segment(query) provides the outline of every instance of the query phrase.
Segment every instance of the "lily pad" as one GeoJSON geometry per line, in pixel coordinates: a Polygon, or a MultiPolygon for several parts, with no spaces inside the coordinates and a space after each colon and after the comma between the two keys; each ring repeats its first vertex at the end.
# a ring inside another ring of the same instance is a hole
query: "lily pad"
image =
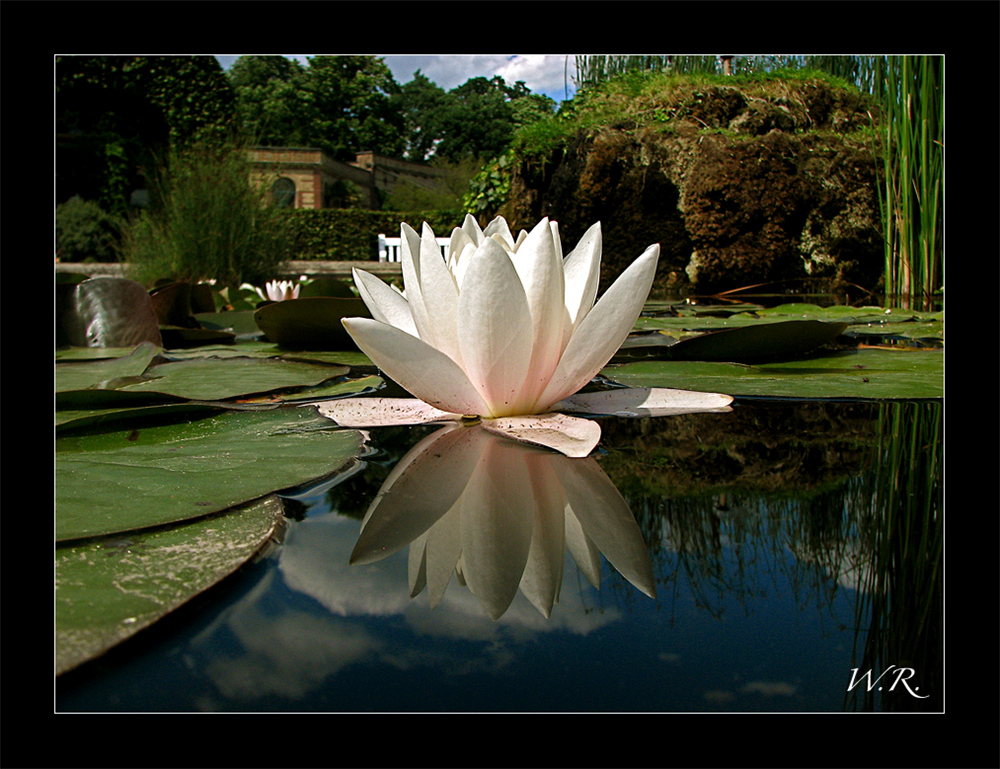
{"type": "Polygon", "coordinates": [[[123,392],[152,392],[195,400],[221,400],[243,395],[264,393],[291,388],[312,387],[335,377],[343,376],[350,370],[343,366],[314,364],[273,359],[241,358],[216,359],[207,358],[164,363],[149,367],[143,381],[125,385],[117,389],[123,392]]]}
{"type": "Polygon", "coordinates": [[[208,516],[189,524],[137,532],[126,537],[103,538],[57,549],[55,559],[56,674],[62,674],[101,654],[144,629],[238,569],[278,534],[283,522],[283,507],[278,497],[270,496],[221,515],[208,516]]]}
{"type": "Polygon", "coordinates": [[[714,331],[676,341],[658,334],[636,335],[627,339],[618,357],[641,357],[668,360],[748,362],[801,356],[833,341],[848,327],[848,323],[816,320],[788,320],[771,323],[762,323],[714,331]]]}
{"type": "Polygon", "coordinates": [[[238,336],[253,336],[261,333],[254,319],[254,311],[245,310],[242,311],[208,312],[194,314],[195,318],[203,328],[230,332],[238,336]]]}
{"type": "Polygon", "coordinates": [[[364,437],[359,431],[339,429],[311,408],[282,408],[268,411],[227,412],[180,424],[141,426],[93,435],[59,436],[56,440],[55,496],[57,541],[107,535],[197,518],[331,473],[359,453],[364,437]]]}
{"type": "Polygon", "coordinates": [[[55,389],[56,393],[77,390],[108,388],[111,383],[127,378],[141,376],[160,351],[159,347],[148,342],[144,342],[131,349],[130,353],[114,357],[57,364],[55,371],[55,389]]]}
{"type": "Polygon", "coordinates": [[[133,346],[146,341],[160,346],[161,340],[158,320],[149,294],[140,283],[124,278],[99,277],[72,284],[59,285],[58,300],[57,341],[81,347],[118,347],[133,346]]]}
{"type": "Polygon", "coordinates": [[[337,297],[352,298],[356,295],[349,284],[337,278],[330,276],[318,276],[304,283],[300,290],[299,298],[318,297],[337,297]]]}
{"type": "Polygon", "coordinates": [[[942,398],[944,386],[944,360],[942,351],[902,351],[877,349],[862,350],[815,355],[792,361],[762,363],[753,365],[723,362],[681,361],[639,361],[606,367],[601,374],[611,380],[631,387],[664,387],[726,393],[734,396],[815,399],[869,399],[876,400],[942,398]]]}
{"type": "Polygon", "coordinates": [[[179,349],[201,346],[207,344],[235,344],[236,336],[233,332],[221,329],[200,327],[192,328],[161,326],[160,331],[164,346],[168,348],[179,349]]]}
{"type": "Polygon", "coordinates": [[[356,346],[340,322],[346,317],[372,317],[363,300],[356,298],[330,297],[308,297],[272,303],[259,308],[254,316],[258,326],[268,339],[283,348],[314,350],[357,350],[356,346]]]}

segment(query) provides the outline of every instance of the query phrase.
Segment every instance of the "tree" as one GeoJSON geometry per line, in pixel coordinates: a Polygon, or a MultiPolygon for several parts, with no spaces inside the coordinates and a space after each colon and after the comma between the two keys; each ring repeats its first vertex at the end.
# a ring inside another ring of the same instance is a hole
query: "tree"
{"type": "Polygon", "coordinates": [[[325,55],[310,58],[306,67],[281,56],[241,56],[230,70],[230,81],[236,92],[240,110],[253,142],[278,146],[307,146],[322,149],[336,159],[350,161],[361,151],[371,151],[391,156],[401,156],[405,145],[403,138],[403,118],[391,107],[390,98],[399,89],[383,59],[363,55],[325,55]]]}
{"type": "Polygon", "coordinates": [[[437,144],[442,138],[441,116],[448,102],[449,97],[446,91],[432,82],[418,69],[414,74],[412,80],[400,86],[397,92],[391,96],[390,103],[394,111],[403,117],[403,137],[405,145],[405,157],[410,160],[419,162],[427,160],[434,152],[437,144]]]}
{"type": "Polygon", "coordinates": [[[509,145],[513,135],[513,121],[502,78],[497,77],[491,81],[478,76],[451,90],[438,119],[441,139],[436,149],[436,154],[453,162],[468,158],[483,159],[498,155],[509,145]]]}
{"type": "Polygon", "coordinates": [[[146,185],[142,173],[151,170],[171,145],[180,146],[203,140],[225,141],[238,125],[235,97],[216,58],[209,56],[59,56],[56,60],[57,203],[77,195],[98,202],[105,211],[123,214],[129,207],[129,191],[146,185]]]}
{"type": "Polygon", "coordinates": [[[316,143],[315,128],[320,120],[313,91],[310,87],[306,69],[298,62],[279,55],[241,56],[229,70],[229,80],[234,90],[245,131],[252,143],[265,146],[309,146],[316,143]]]}
{"type": "Polygon", "coordinates": [[[492,78],[478,77],[472,78],[448,93],[448,99],[439,117],[437,129],[442,137],[435,153],[455,162],[466,158],[486,159],[498,157],[508,148],[518,126],[532,121],[542,114],[554,111],[555,103],[547,97],[532,94],[522,80],[510,86],[499,75],[492,78]]]}
{"type": "Polygon", "coordinates": [[[552,116],[557,111],[557,104],[553,99],[543,94],[528,93],[511,101],[512,116],[515,129],[528,125],[544,118],[552,116]]]}
{"type": "Polygon", "coordinates": [[[313,91],[320,118],[320,127],[328,150],[335,158],[351,161],[358,152],[371,151],[391,156],[401,156],[403,151],[403,118],[391,109],[390,97],[398,88],[387,65],[380,58],[363,55],[326,55],[309,58],[309,86],[313,91]]]}

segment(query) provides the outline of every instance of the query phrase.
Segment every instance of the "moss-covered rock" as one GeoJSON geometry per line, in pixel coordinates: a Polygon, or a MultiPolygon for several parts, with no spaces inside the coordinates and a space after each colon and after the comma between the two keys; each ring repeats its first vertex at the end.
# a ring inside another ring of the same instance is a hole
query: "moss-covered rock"
{"type": "Polygon", "coordinates": [[[832,288],[845,282],[875,287],[883,266],[875,159],[870,139],[871,107],[855,89],[819,78],[765,80],[660,78],[639,94],[591,94],[573,113],[577,127],[566,128],[566,140],[541,152],[522,141],[522,159],[512,176],[510,197],[502,212],[516,227],[529,226],[544,215],[558,220],[564,241],[575,241],[593,221],[601,221],[605,242],[604,285],[653,241],[662,244],[657,288],[717,292],[750,285],[815,279],[832,288]]]}

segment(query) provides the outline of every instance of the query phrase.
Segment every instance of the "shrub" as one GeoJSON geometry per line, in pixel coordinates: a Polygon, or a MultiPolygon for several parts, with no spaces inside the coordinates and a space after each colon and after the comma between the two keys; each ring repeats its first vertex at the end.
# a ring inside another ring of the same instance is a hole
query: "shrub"
{"type": "Polygon", "coordinates": [[[56,255],[59,260],[65,262],[112,262],[117,260],[118,241],[120,233],[118,221],[103,210],[97,203],[75,196],[56,207],[56,255]]]}
{"type": "Polygon", "coordinates": [[[459,209],[412,211],[405,212],[352,209],[297,209],[283,211],[295,249],[291,258],[302,260],[367,261],[377,259],[377,235],[381,233],[391,237],[399,237],[401,222],[406,222],[419,231],[423,222],[427,222],[438,237],[449,237],[454,227],[462,225],[464,212],[459,209]]]}

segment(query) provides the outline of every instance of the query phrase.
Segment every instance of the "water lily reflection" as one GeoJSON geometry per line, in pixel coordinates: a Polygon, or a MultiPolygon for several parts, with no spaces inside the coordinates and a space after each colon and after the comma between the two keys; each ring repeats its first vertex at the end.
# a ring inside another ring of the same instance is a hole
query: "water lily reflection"
{"type": "Polygon", "coordinates": [[[450,423],[418,443],[393,469],[365,516],[350,562],[357,564],[375,562],[409,545],[409,579],[412,597],[427,589],[432,608],[440,602],[453,575],[480,600],[494,620],[503,615],[519,590],[547,618],[559,597],[567,548],[590,584],[600,588],[601,554],[626,579],[646,595],[656,596],[650,556],[634,517],[621,495],[593,458],[569,458],[561,454],[510,440],[478,425],[466,428],[450,423]]]}
{"type": "MultiPolygon", "coordinates": [[[[357,344],[384,372],[428,408],[457,417],[474,416],[518,440],[533,440],[574,456],[585,456],[600,439],[599,425],[561,413],[560,403],[585,387],[618,350],[637,320],[655,277],[660,245],[650,245],[597,300],[602,244],[600,224],[593,225],[564,259],[557,223],[546,219],[515,237],[501,216],[482,229],[471,215],[451,234],[447,260],[443,259],[432,230],[425,224],[420,235],[407,224],[401,225],[401,261],[405,290],[401,293],[364,270],[354,270],[355,284],[373,317],[343,319],[344,326],[357,344]]],[[[385,414],[373,400],[351,404],[353,423],[329,413],[334,420],[349,426],[375,426],[385,414]]],[[[707,394],[715,406],[730,402],[726,396],[707,394]]]]}

